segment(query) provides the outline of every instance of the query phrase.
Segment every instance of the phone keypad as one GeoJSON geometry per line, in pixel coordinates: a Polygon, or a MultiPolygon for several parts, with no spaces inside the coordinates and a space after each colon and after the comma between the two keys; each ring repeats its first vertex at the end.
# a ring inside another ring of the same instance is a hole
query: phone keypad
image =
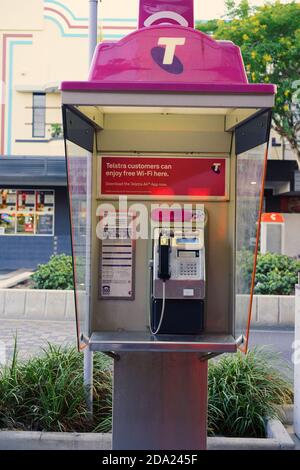
{"type": "Polygon", "coordinates": [[[192,277],[197,277],[198,274],[197,265],[196,263],[180,263],[179,275],[181,276],[192,277]]]}

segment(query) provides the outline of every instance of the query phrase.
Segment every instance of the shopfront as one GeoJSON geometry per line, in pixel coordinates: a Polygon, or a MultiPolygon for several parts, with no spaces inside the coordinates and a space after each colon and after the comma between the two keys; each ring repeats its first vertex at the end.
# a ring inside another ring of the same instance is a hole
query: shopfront
{"type": "Polygon", "coordinates": [[[69,220],[67,206],[66,176],[64,158],[42,157],[7,157],[0,160],[0,239],[1,246],[0,259],[1,273],[22,269],[34,270],[39,263],[46,263],[52,255],[63,253],[70,254],[69,220]]]}

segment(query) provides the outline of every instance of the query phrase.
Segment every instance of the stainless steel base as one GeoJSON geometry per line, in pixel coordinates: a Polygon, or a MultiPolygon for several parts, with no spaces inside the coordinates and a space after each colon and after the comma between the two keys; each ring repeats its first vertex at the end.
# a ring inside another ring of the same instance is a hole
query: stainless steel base
{"type": "Polygon", "coordinates": [[[119,360],[114,363],[113,427],[113,450],[199,450],[206,449],[207,423],[207,361],[200,361],[197,353],[125,353],[121,352],[119,360]]]}
{"type": "Polygon", "coordinates": [[[90,349],[94,351],[132,352],[134,351],[147,352],[187,352],[212,353],[235,352],[237,349],[238,343],[233,336],[221,334],[209,335],[205,334],[196,336],[190,335],[152,335],[148,332],[136,332],[96,332],[92,333],[89,343],[90,349]]]}

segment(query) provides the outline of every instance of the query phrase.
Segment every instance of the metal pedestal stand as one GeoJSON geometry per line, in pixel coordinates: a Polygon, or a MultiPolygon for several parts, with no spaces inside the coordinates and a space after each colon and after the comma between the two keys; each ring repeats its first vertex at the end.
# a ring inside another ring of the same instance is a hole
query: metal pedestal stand
{"type": "Polygon", "coordinates": [[[206,449],[207,431],[207,360],[201,360],[198,353],[181,353],[135,352],[133,353],[121,353],[119,361],[115,361],[114,372],[113,421],[113,450],[201,450],[206,449]]]}

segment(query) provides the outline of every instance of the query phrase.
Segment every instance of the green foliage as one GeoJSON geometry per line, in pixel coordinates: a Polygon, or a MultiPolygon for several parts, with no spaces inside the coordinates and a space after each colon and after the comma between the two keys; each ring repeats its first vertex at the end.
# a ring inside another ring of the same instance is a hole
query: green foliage
{"type": "Polygon", "coordinates": [[[279,417],[278,405],[292,403],[293,392],[290,383],[282,377],[278,369],[279,363],[278,356],[263,349],[251,351],[246,356],[240,352],[234,355],[226,355],[217,361],[210,361],[208,384],[208,425],[209,433],[228,436],[241,437],[264,437],[265,417],[279,417]]]}
{"type": "MultiPolygon", "coordinates": [[[[268,253],[264,254],[258,254],[254,294],[271,295],[294,295],[295,284],[297,284],[298,276],[298,272],[300,272],[300,260],[283,255],[277,254],[268,253]]],[[[238,266],[239,264],[238,277],[238,281],[237,285],[238,293],[249,293],[251,283],[253,266],[253,254],[250,252],[245,250],[237,254],[238,266]],[[239,277],[243,281],[239,283],[239,277]],[[242,290],[245,285],[246,291],[242,290]]]]}
{"type": "Polygon", "coordinates": [[[237,251],[236,258],[236,290],[237,294],[249,294],[251,288],[252,276],[254,261],[254,252],[244,249],[240,251],[237,251]]]}
{"type": "Polygon", "coordinates": [[[58,123],[54,123],[52,124],[51,125],[51,135],[53,138],[61,136],[63,131],[62,126],[62,125],[58,123]]]}
{"type": "Polygon", "coordinates": [[[31,277],[35,284],[33,288],[40,289],[73,289],[73,278],[72,257],[64,254],[52,256],[47,264],[42,264],[38,265],[38,269],[31,277]]]}
{"type": "Polygon", "coordinates": [[[218,26],[218,20],[214,19],[213,20],[209,20],[205,22],[203,22],[196,24],[196,28],[209,35],[213,35],[216,30],[217,30],[218,26]]]}
{"type": "MultiPolygon", "coordinates": [[[[64,432],[111,432],[112,415],[112,383],[111,360],[100,353],[94,353],[94,412],[92,420],[87,411],[85,400],[85,391],[83,383],[83,356],[74,349],[68,349],[49,345],[42,356],[33,358],[25,362],[18,361],[16,349],[11,365],[0,368],[0,428],[64,432]]],[[[255,350],[245,356],[241,354],[223,356],[220,360],[209,361],[209,372],[208,426],[210,435],[221,434],[229,436],[264,436],[264,421],[266,417],[274,417],[278,415],[277,405],[292,402],[292,387],[278,372],[279,361],[277,356],[264,350],[255,350]]]]}
{"type": "Polygon", "coordinates": [[[287,139],[300,160],[300,140],[299,135],[300,109],[299,88],[297,91],[295,84],[299,78],[300,71],[299,67],[300,47],[300,2],[292,2],[284,5],[279,1],[255,8],[250,8],[247,1],[241,2],[237,8],[235,0],[227,2],[229,21],[225,20],[210,21],[205,27],[201,23],[198,27],[205,32],[213,32],[216,39],[230,40],[240,47],[243,57],[249,81],[257,83],[275,83],[278,87],[273,118],[273,126],[279,134],[287,139]]]}
{"type": "Polygon", "coordinates": [[[250,6],[248,0],[240,0],[240,1],[237,6],[235,0],[226,0],[225,3],[227,11],[227,17],[231,19],[233,19],[237,17],[240,18],[247,18],[249,15],[253,10],[250,6]]]}
{"type": "Polygon", "coordinates": [[[23,363],[17,360],[16,349],[11,366],[3,367],[0,371],[0,428],[46,431],[93,432],[91,431],[106,432],[111,429],[111,414],[112,400],[111,396],[112,384],[111,361],[100,353],[94,353],[94,416],[92,421],[89,417],[85,402],[85,391],[83,381],[83,355],[74,349],[66,349],[49,345],[43,356],[33,358],[23,363]]]}
{"type": "Polygon", "coordinates": [[[264,255],[259,254],[258,259],[256,275],[255,290],[254,289],[255,294],[276,295],[294,295],[295,284],[297,284],[298,274],[300,271],[300,261],[289,257],[288,256],[268,253],[264,255]]]}

